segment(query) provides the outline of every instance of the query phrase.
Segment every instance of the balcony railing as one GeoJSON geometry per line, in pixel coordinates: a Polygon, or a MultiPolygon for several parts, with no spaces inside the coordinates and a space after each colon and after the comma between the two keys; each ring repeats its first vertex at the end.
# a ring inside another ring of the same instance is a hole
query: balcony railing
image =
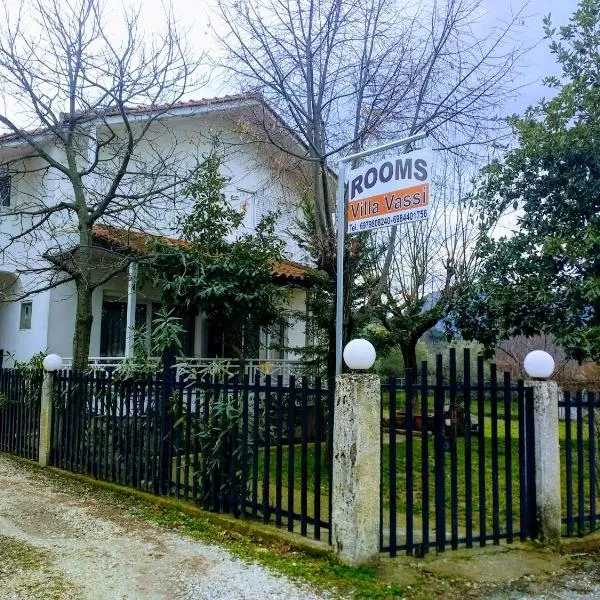
{"type": "MultiPolygon", "coordinates": [[[[240,360],[229,358],[183,357],[178,359],[175,366],[177,370],[177,376],[186,375],[193,377],[205,375],[213,375],[222,378],[227,378],[240,373],[240,360]]],[[[245,360],[244,372],[252,381],[258,372],[263,375],[271,375],[274,379],[280,376],[287,381],[291,375],[298,376],[303,374],[303,361],[287,359],[254,359],[245,360]]],[[[88,362],[90,369],[104,371],[110,370],[117,371],[124,365],[125,357],[89,357],[88,362]]],[[[72,364],[72,358],[63,358],[65,369],[70,369],[72,364]]]]}

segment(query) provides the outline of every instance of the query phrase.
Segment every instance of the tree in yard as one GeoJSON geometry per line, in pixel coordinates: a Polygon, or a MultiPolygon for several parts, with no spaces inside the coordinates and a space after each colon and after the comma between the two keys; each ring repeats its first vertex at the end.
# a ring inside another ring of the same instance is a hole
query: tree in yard
{"type": "MultiPolygon", "coordinates": [[[[336,158],[378,143],[427,129],[436,147],[463,156],[477,155],[478,149],[496,143],[503,134],[503,124],[492,117],[511,91],[510,76],[521,52],[507,40],[520,19],[518,15],[494,33],[478,36],[473,28],[482,11],[479,0],[442,1],[418,10],[382,0],[323,1],[309,0],[263,0],[257,3],[246,0],[218,0],[221,40],[228,56],[224,63],[244,88],[260,92],[284,117],[284,122],[273,120],[267,110],[255,117],[262,139],[276,144],[305,163],[307,194],[312,204],[305,240],[319,269],[328,275],[317,295],[320,303],[328,302],[325,330],[328,338],[328,361],[330,373],[334,365],[335,223],[335,182],[331,167],[336,158]],[[285,142],[291,134],[302,141],[305,148],[285,142]]],[[[344,273],[347,292],[344,299],[346,335],[352,335],[353,323],[351,309],[358,299],[353,292],[360,261],[375,245],[367,235],[349,238],[344,273]]],[[[380,303],[380,291],[386,289],[397,232],[395,227],[388,232],[390,253],[383,255],[379,279],[362,310],[367,313],[380,303]]]]}
{"type": "Polygon", "coordinates": [[[509,211],[514,211],[515,232],[505,237],[484,236],[479,245],[478,253],[485,262],[483,270],[457,308],[457,324],[464,336],[481,341],[490,350],[501,340],[520,335],[550,334],[566,350],[567,356],[581,361],[587,359],[600,360],[600,90],[598,84],[600,73],[597,49],[600,42],[600,1],[583,0],[567,25],[556,30],[547,16],[544,20],[545,33],[551,41],[550,47],[562,70],[560,77],[550,77],[545,81],[557,94],[550,100],[543,100],[520,117],[513,117],[510,121],[517,138],[516,147],[503,158],[490,164],[484,171],[477,195],[484,224],[509,211]]]}
{"type": "Polygon", "coordinates": [[[12,264],[24,276],[21,297],[74,281],[77,302],[75,333],[73,344],[73,368],[80,370],[87,367],[92,316],[91,296],[94,289],[127,267],[128,257],[101,255],[92,248],[92,227],[99,222],[128,227],[155,224],[160,209],[186,178],[177,146],[169,140],[166,124],[161,119],[171,106],[192,90],[198,65],[175,27],[172,15],[166,11],[163,31],[149,39],[140,28],[139,13],[108,14],[101,0],[77,0],[73,2],[33,0],[15,12],[5,6],[0,30],[0,77],[4,102],[0,112],[0,125],[6,134],[0,140],[3,153],[1,182],[18,190],[18,201],[3,209],[1,246],[5,263],[12,264]],[[142,103],[145,110],[129,111],[142,103]]]}
{"type": "MultiPolygon", "coordinates": [[[[369,313],[359,309],[353,313],[365,338],[373,337],[385,346],[400,348],[405,368],[417,369],[416,345],[424,334],[449,315],[463,290],[465,283],[470,281],[478,271],[480,262],[474,250],[478,240],[485,230],[475,224],[476,208],[469,200],[470,183],[468,173],[458,157],[450,157],[439,166],[433,185],[435,199],[430,208],[430,219],[404,226],[395,241],[394,251],[391,255],[390,274],[386,287],[379,291],[382,301],[369,313]]],[[[364,287],[367,294],[373,294],[373,288],[381,279],[382,261],[376,261],[364,287]]],[[[362,306],[368,305],[369,299],[362,300],[362,306]]]]}
{"type": "Polygon", "coordinates": [[[206,157],[186,187],[185,196],[193,201],[192,211],[179,220],[180,243],[167,242],[158,238],[152,243],[153,257],[146,268],[147,276],[162,293],[162,301],[166,306],[199,309],[213,322],[218,323],[225,339],[231,343],[231,349],[243,367],[245,359],[257,353],[256,335],[260,327],[268,327],[282,320],[282,306],[288,297],[288,289],[272,279],[272,262],[283,259],[283,242],[273,233],[277,215],[273,213],[266,214],[251,233],[237,233],[245,215],[233,209],[222,191],[228,180],[220,174],[221,159],[216,150],[206,157]]]}

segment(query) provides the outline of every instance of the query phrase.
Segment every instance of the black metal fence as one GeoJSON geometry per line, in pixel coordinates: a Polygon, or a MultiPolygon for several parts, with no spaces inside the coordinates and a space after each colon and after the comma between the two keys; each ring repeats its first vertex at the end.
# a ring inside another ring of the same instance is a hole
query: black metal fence
{"type": "MultiPolygon", "coordinates": [[[[227,380],[151,377],[141,380],[118,380],[110,371],[81,374],[64,371],[55,375],[50,462],[56,466],[161,495],[169,495],[197,502],[209,510],[253,518],[320,539],[324,530],[330,530],[333,411],[333,385],[317,380],[262,377],[227,380]]],[[[479,360],[472,366],[469,351],[465,350],[460,365],[452,349],[446,366],[438,355],[433,381],[428,376],[427,363],[401,380],[391,379],[382,385],[382,483],[381,548],[393,556],[400,551],[410,554],[499,541],[530,538],[536,533],[533,414],[533,389],[479,360]]],[[[564,392],[559,401],[563,527],[563,536],[583,535],[598,528],[600,409],[599,392],[564,392]]],[[[38,460],[42,373],[25,375],[12,369],[0,369],[0,451],[38,460]]]]}
{"type": "Polygon", "coordinates": [[[599,482],[597,475],[598,458],[597,441],[600,434],[600,399],[597,392],[581,391],[565,391],[559,401],[559,424],[561,455],[561,478],[564,483],[562,487],[563,523],[563,535],[570,536],[577,535],[581,536],[597,529],[597,524],[600,517],[596,499],[600,497],[599,482]]]}
{"type": "Polygon", "coordinates": [[[0,451],[6,452],[38,461],[40,423],[40,408],[42,373],[36,373],[27,377],[13,369],[0,369],[0,451]]]}
{"type": "Polygon", "coordinates": [[[382,511],[381,548],[394,556],[400,550],[410,554],[427,552],[431,546],[442,552],[447,547],[484,545],[490,541],[496,544],[502,539],[510,543],[516,538],[524,539],[535,535],[535,495],[533,413],[533,389],[525,387],[523,381],[513,382],[507,372],[499,381],[495,365],[490,365],[488,374],[482,359],[478,359],[474,382],[471,376],[471,360],[468,348],[464,352],[462,373],[458,374],[455,350],[450,350],[448,376],[445,380],[442,356],[437,356],[435,383],[428,382],[427,363],[423,363],[419,374],[408,373],[403,384],[393,379],[382,386],[383,431],[382,436],[382,511]]]}
{"type": "Polygon", "coordinates": [[[284,386],[281,376],[273,381],[270,376],[227,380],[149,378],[139,381],[118,381],[111,373],[97,372],[86,374],[62,372],[55,377],[51,463],[62,468],[162,495],[170,495],[197,502],[210,510],[259,519],[320,539],[322,529],[329,529],[331,456],[328,444],[332,437],[333,389],[316,380],[290,378],[284,386]]]}

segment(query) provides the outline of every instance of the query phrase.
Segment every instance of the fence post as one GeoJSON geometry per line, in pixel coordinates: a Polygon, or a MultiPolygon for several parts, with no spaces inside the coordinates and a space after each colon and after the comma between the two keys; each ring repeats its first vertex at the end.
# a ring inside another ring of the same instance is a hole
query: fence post
{"type": "Polygon", "coordinates": [[[160,428],[161,434],[159,464],[160,462],[160,494],[165,495],[170,495],[172,486],[172,454],[173,420],[170,413],[170,402],[173,396],[176,376],[174,366],[176,362],[174,352],[170,347],[163,351],[162,359],[163,367],[163,375],[161,401],[160,416],[160,428]]]}
{"type": "Polygon", "coordinates": [[[559,389],[555,381],[529,381],[528,383],[533,389],[534,410],[535,464],[536,503],[538,523],[538,536],[545,543],[555,546],[559,545],[561,534],[561,486],[558,409],[559,389]]]}
{"type": "Polygon", "coordinates": [[[39,464],[43,467],[48,466],[51,449],[52,413],[52,395],[54,380],[54,373],[50,371],[44,371],[41,394],[40,415],[39,454],[39,464]]]}
{"type": "Polygon", "coordinates": [[[380,550],[380,541],[381,423],[381,409],[380,380],[378,376],[369,374],[343,374],[336,377],[334,430],[333,437],[332,514],[332,543],[336,552],[344,562],[355,565],[369,562],[378,557],[380,550]]]}

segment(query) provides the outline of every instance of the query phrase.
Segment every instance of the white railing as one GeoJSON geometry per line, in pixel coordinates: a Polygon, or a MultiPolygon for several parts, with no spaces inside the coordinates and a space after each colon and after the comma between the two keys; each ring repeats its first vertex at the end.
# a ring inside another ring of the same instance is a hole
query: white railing
{"type": "MultiPolygon", "coordinates": [[[[117,368],[121,366],[125,359],[125,357],[88,357],[88,364],[91,370],[104,370],[108,368],[117,368]]],[[[65,369],[71,369],[72,363],[72,357],[63,358],[63,365],[65,369]]]]}
{"type": "MultiPolygon", "coordinates": [[[[240,372],[240,360],[228,358],[186,357],[178,359],[176,366],[178,376],[187,373],[191,375],[199,375],[210,374],[228,378],[240,372]]],[[[286,359],[255,359],[245,360],[244,374],[253,380],[257,374],[270,375],[275,379],[280,376],[287,381],[291,375],[298,376],[302,374],[302,361],[286,359]]],[[[89,357],[88,362],[90,369],[102,371],[109,369],[119,370],[126,358],[122,357],[89,357]]],[[[63,358],[64,369],[70,369],[72,364],[72,358],[63,358]]]]}
{"type": "MultiPolygon", "coordinates": [[[[285,359],[250,359],[245,361],[244,374],[253,380],[257,373],[265,375],[270,375],[274,378],[281,376],[285,379],[289,379],[290,375],[300,375],[302,371],[302,365],[301,361],[285,359]]],[[[187,369],[202,374],[212,374],[222,376],[231,376],[240,372],[240,363],[237,359],[193,357],[181,360],[178,364],[179,371],[187,369]]]]}

